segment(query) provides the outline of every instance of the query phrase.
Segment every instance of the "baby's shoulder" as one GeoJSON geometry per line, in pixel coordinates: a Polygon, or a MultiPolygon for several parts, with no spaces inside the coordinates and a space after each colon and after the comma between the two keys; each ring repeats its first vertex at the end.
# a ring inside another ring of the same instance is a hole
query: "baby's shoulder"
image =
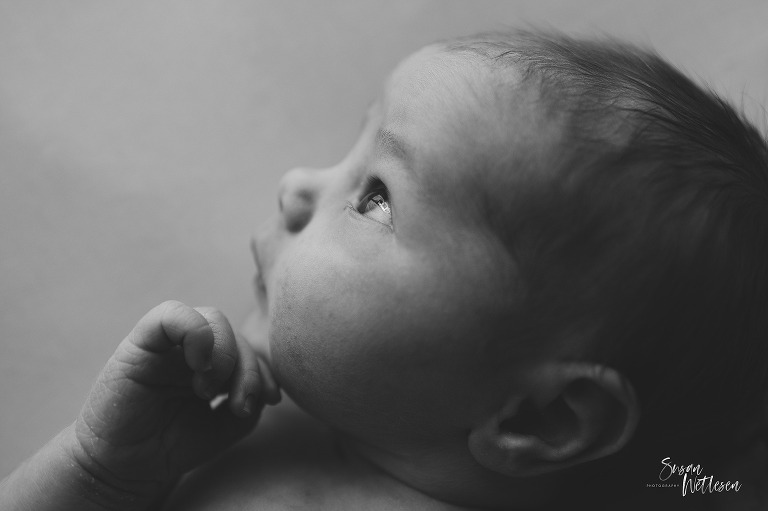
{"type": "Polygon", "coordinates": [[[330,430],[304,413],[288,401],[276,407],[266,409],[255,433],[215,460],[186,477],[172,494],[165,510],[170,511],[244,510],[325,509],[333,510],[356,509],[424,509],[424,501],[414,491],[400,488],[374,469],[367,469],[350,465],[338,447],[330,430]]]}
{"type": "Polygon", "coordinates": [[[167,506],[168,510],[289,509],[301,508],[302,502],[320,496],[331,481],[334,463],[333,440],[329,430],[287,402],[275,407],[265,409],[261,420],[254,433],[210,463],[190,474],[180,483],[172,495],[167,506]]]}

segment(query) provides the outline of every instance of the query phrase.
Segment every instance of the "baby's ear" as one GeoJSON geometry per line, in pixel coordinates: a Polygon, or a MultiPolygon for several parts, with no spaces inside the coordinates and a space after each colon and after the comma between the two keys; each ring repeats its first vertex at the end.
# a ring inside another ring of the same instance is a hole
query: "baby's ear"
{"type": "Polygon", "coordinates": [[[475,459],[484,467],[509,476],[528,476],[548,473],[607,456],[621,449],[631,437],[636,427],[640,412],[635,393],[630,383],[617,371],[597,364],[562,362],[552,362],[531,371],[524,392],[512,391],[503,406],[472,429],[468,441],[469,450],[475,459]]]}

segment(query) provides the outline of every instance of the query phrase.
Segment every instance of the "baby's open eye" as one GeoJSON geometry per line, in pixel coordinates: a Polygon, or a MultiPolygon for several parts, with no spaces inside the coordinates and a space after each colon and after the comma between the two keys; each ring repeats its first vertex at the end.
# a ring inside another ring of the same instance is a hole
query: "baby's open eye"
{"type": "Polygon", "coordinates": [[[390,227],[392,226],[392,218],[387,189],[382,182],[377,179],[371,179],[366,187],[367,193],[364,195],[357,208],[359,213],[390,227]]]}

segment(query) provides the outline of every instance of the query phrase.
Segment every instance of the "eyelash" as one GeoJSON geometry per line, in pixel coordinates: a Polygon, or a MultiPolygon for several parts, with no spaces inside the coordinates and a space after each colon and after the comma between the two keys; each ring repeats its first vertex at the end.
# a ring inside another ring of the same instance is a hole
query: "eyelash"
{"type": "Polygon", "coordinates": [[[372,176],[368,176],[363,187],[364,193],[358,204],[355,208],[358,213],[391,228],[392,226],[392,215],[388,191],[383,182],[379,179],[372,176]],[[373,217],[379,217],[384,214],[388,217],[385,222],[373,217]]]}

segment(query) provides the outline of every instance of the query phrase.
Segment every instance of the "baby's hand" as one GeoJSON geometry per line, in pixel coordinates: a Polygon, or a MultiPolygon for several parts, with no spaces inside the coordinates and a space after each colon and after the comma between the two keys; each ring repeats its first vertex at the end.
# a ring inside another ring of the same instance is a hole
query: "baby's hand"
{"type": "Polygon", "coordinates": [[[112,487],[128,492],[162,494],[183,474],[241,438],[253,428],[265,403],[274,404],[280,400],[280,391],[267,365],[241,337],[235,335],[227,319],[215,309],[189,307],[179,302],[169,301],[154,308],[141,319],[109,360],[91,391],[76,423],[77,444],[75,456],[91,475],[112,487]],[[228,392],[228,398],[213,410],[210,404],[211,399],[228,392]]]}

